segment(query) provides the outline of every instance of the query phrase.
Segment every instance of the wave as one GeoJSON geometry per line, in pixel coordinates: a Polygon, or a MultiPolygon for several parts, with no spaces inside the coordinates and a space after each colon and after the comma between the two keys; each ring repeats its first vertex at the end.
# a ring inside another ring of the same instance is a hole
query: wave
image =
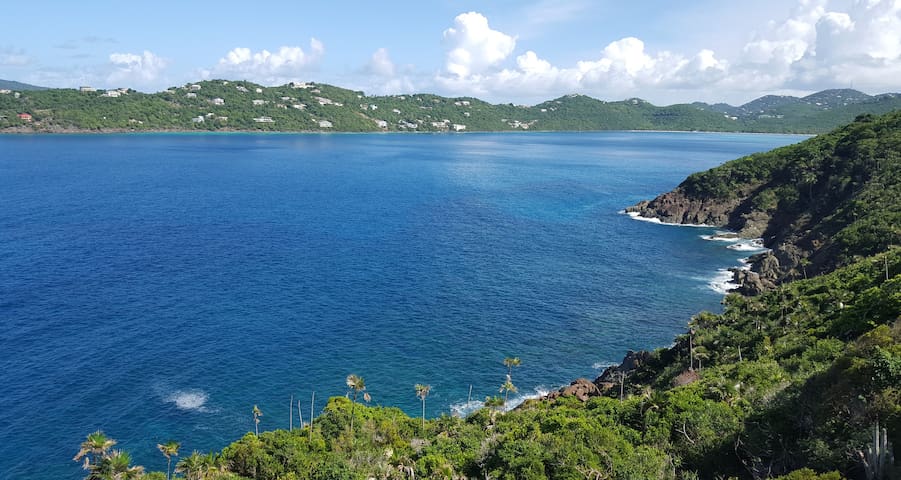
{"type": "Polygon", "coordinates": [[[602,371],[609,367],[619,365],[619,363],[615,362],[603,361],[601,362],[597,362],[592,365],[592,369],[602,371]]]}
{"type": "Polygon", "coordinates": [[[697,224],[675,223],[664,222],[658,218],[646,217],[641,216],[639,212],[626,212],[624,209],[619,212],[625,214],[631,218],[635,220],[658,224],[662,225],[682,227],[690,227],[709,228],[714,227],[711,225],[701,224],[697,224]]]}
{"type": "MultiPolygon", "coordinates": [[[[517,407],[528,400],[541,398],[552,391],[543,386],[538,386],[534,388],[532,393],[520,395],[516,395],[508,398],[507,404],[504,410],[509,411],[517,407]]],[[[472,400],[470,401],[463,401],[456,403],[450,405],[450,409],[453,416],[461,417],[465,417],[479,410],[484,407],[484,400],[472,400]]]]}
{"type": "Polygon", "coordinates": [[[165,402],[174,404],[179,410],[190,411],[204,412],[208,411],[205,405],[208,400],[208,394],[201,390],[178,390],[165,397],[165,402]]]}
{"type": "Polygon", "coordinates": [[[752,239],[733,244],[726,247],[732,250],[741,251],[763,251],[768,250],[763,243],[763,239],[759,238],[755,238],[757,239],[752,239]]]}
{"type": "Polygon", "coordinates": [[[708,288],[720,294],[725,295],[731,290],[739,287],[740,285],[734,282],[734,274],[731,270],[723,268],[725,269],[719,269],[714,277],[707,284],[708,288]]]}
{"type": "Polygon", "coordinates": [[[735,243],[743,240],[734,233],[723,231],[717,231],[713,234],[707,235],[701,235],[700,238],[709,241],[716,241],[730,243],[735,243]]]}

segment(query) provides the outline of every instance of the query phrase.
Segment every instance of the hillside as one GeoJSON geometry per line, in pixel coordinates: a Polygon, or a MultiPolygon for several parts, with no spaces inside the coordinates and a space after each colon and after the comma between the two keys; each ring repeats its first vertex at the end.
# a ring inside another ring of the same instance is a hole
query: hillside
{"type": "Polygon", "coordinates": [[[643,216],[658,218],[669,223],[702,223],[728,228],[748,237],[763,237],[764,245],[774,251],[753,257],[752,273],[742,277],[745,293],[754,293],[785,281],[823,273],[901,243],[901,111],[881,117],[860,116],[854,123],[799,144],[729,162],[712,170],[692,175],[674,190],[629,209],[643,216]]]}
{"type": "MultiPolygon", "coordinates": [[[[805,279],[789,274],[755,296],[728,295],[723,314],[700,313],[688,322],[688,330],[669,347],[650,352],[632,352],[594,381],[582,379],[559,391],[506,412],[503,396],[485,398],[485,407],[465,418],[418,419],[392,407],[369,407],[363,379],[348,375],[348,397],[332,398],[312,426],[247,434],[216,454],[182,453],[176,464],[186,478],[221,479],[399,479],[430,478],[680,480],[718,478],[801,480],[894,479],[901,475],[897,463],[901,433],[901,249],[897,246],[901,140],[901,112],[879,117],[864,117],[831,133],[767,153],[749,156],[688,178],[675,191],[637,208],[640,212],[679,222],[707,221],[753,234],[772,232],[766,241],[812,247],[805,279]]],[[[91,436],[81,448],[90,453],[86,469],[94,476],[128,468],[129,459],[91,436]]],[[[514,362],[498,364],[497,377],[501,392],[515,391],[514,362]]],[[[429,392],[411,382],[410,393],[426,401],[429,392]]],[[[254,408],[254,417],[263,431],[270,427],[254,408]]],[[[163,479],[166,474],[154,471],[146,478],[163,479]]],[[[528,369],[528,358],[517,368],[528,369]]]]}
{"type": "Polygon", "coordinates": [[[901,95],[885,94],[874,97],[850,90],[825,91],[803,98],[766,96],[740,107],[699,103],[659,107],[637,98],[614,102],[606,102],[582,95],[568,95],[533,106],[495,105],[470,97],[450,98],[427,94],[376,96],[324,84],[306,83],[267,87],[244,81],[214,80],[174,87],[159,93],[147,94],[128,89],[103,91],[64,89],[10,92],[0,96],[0,132],[72,132],[199,131],[375,132],[379,131],[434,132],[513,131],[649,130],[820,133],[848,122],[861,113],[879,114],[901,108],[901,95]]]}
{"type": "Polygon", "coordinates": [[[22,92],[23,91],[32,91],[47,90],[47,88],[23,83],[15,81],[6,80],[0,79],[0,90],[9,90],[22,92]]]}

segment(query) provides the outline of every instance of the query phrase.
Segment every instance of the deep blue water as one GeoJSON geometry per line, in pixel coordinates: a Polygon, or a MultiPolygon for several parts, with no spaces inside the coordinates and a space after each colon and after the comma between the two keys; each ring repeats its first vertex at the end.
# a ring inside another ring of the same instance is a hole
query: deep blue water
{"type": "Polygon", "coordinates": [[[712,229],[662,226],[635,221],[617,211],[674,187],[688,174],[745,154],[800,141],[798,136],[611,132],[439,135],[191,135],[0,136],[0,478],[81,478],[82,472],[71,459],[86,434],[101,428],[148,469],[165,470],[165,462],[154,445],[170,438],[183,442],[182,451],[218,449],[252,429],[251,406],[260,405],[264,430],[287,427],[289,395],[300,396],[308,421],[309,395],[316,390],[318,411],[327,397],[345,394],[344,379],[350,372],[364,376],[374,404],[399,406],[414,415],[419,411],[413,384],[430,383],[429,415],[448,413],[465,403],[470,385],[477,400],[496,393],[505,376],[504,356],[522,358],[513,380],[525,395],[597,374],[601,365],[620,360],[626,350],[668,345],[696,311],[719,310],[721,297],[707,285],[719,269],[734,265],[741,254],[699,237],[712,229]]]}

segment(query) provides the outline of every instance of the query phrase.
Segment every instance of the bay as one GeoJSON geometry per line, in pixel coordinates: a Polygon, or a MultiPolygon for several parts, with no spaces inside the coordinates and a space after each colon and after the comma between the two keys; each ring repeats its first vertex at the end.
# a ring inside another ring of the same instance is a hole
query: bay
{"type": "Polygon", "coordinates": [[[803,140],[801,136],[642,132],[437,135],[304,135],[204,134],[0,136],[0,439],[0,478],[81,478],[82,472],[71,459],[86,434],[101,428],[149,470],[166,469],[156,444],[172,438],[182,442],[182,451],[219,449],[253,429],[251,406],[262,408],[262,429],[287,428],[289,396],[300,398],[307,418],[314,389],[319,411],[328,396],[344,395],[347,374],[363,375],[374,404],[397,406],[414,415],[419,412],[414,383],[432,384],[428,415],[465,413],[470,384],[476,401],[497,393],[506,371],[501,361],[511,355],[523,360],[512,376],[522,398],[598,373],[604,366],[620,360],[626,351],[668,345],[698,310],[719,311],[722,295],[709,287],[719,270],[735,265],[742,254],[700,238],[714,229],[663,226],[634,221],[619,212],[625,207],[673,188],[687,175],[737,157],[803,140]]]}

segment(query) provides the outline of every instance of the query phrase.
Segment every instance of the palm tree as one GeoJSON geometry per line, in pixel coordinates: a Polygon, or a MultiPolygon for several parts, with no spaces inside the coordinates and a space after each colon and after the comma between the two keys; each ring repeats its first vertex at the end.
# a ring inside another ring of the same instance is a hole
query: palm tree
{"type": "Polygon", "coordinates": [[[92,473],[86,478],[89,480],[128,480],[137,479],[143,476],[144,467],[140,466],[131,466],[131,457],[127,452],[116,450],[111,453],[103,457],[99,463],[91,467],[92,473]]]}
{"type": "Polygon", "coordinates": [[[508,377],[512,375],[512,371],[513,367],[517,367],[521,365],[521,361],[519,357],[506,357],[503,363],[508,369],[508,377]]]}
{"type": "Polygon", "coordinates": [[[169,440],[169,441],[163,444],[158,444],[157,447],[162,454],[167,458],[167,480],[171,479],[171,456],[178,456],[178,451],[180,447],[180,443],[173,440],[169,440]]]}
{"type": "Polygon", "coordinates": [[[221,456],[211,452],[202,456],[202,464],[205,478],[209,474],[210,478],[217,478],[224,470],[223,460],[221,456]]]}
{"type": "Polygon", "coordinates": [[[263,416],[263,414],[256,404],[253,407],[252,412],[255,425],[255,432],[258,437],[259,435],[259,426],[260,420],[259,418],[263,416]]]}
{"type": "Polygon", "coordinates": [[[186,480],[202,480],[205,475],[205,469],[206,461],[203,455],[194,450],[190,456],[184,458],[177,463],[175,470],[176,473],[184,473],[186,480]]]}
{"type": "Polygon", "coordinates": [[[116,441],[106,436],[101,430],[88,434],[85,441],[81,444],[79,452],[73,457],[73,461],[79,461],[84,459],[83,469],[87,470],[100,463],[101,459],[107,456],[109,451],[116,443],[116,441]]]}
{"type": "Polygon", "coordinates": [[[505,383],[501,386],[499,392],[504,393],[504,397],[503,404],[505,408],[508,398],[508,394],[511,392],[516,393],[518,390],[516,386],[512,383],[511,376],[507,375],[505,383]]]}
{"type": "Polygon", "coordinates": [[[346,377],[346,383],[353,393],[352,402],[351,420],[350,424],[351,434],[354,430],[354,414],[357,397],[360,392],[364,392],[364,401],[369,402],[371,398],[368,393],[365,392],[366,388],[364,379],[357,375],[351,374],[346,377]]]}
{"type": "Polygon", "coordinates": [[[416,384],[415,387],[417,397],[421,400],[422,404],[422,429],[424,432],[425,413],[425,409],[426,397],[429,395],[431,387],[430,385],[416,384]]]}

